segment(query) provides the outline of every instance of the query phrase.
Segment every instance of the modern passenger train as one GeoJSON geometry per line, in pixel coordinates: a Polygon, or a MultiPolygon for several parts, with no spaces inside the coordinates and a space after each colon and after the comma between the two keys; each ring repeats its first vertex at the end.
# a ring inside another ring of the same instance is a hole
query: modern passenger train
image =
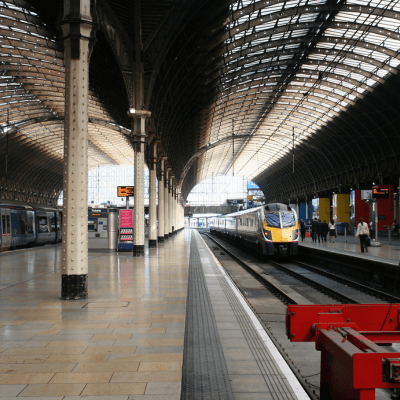
{"type": "Polygon", "coordinates": [[[39,204],[26,203],[18,201],[6,200],[0,200],[0,252],[15,248],[15,247],[40,245],[61,242],[62,236],[61,224],[62,218],[62,211],[57,207],[50,206],[39,204]]]}
{"type": "Polygon", "coordinates": [[[281,256],[298,255],[299,230],[296,212],[288,205],[277,203],[272,203],[259,207],[245,210],[223,216],[210,218],[210,231],[226,238],[241,245],[252,248],[266,256],[281,256]]]}

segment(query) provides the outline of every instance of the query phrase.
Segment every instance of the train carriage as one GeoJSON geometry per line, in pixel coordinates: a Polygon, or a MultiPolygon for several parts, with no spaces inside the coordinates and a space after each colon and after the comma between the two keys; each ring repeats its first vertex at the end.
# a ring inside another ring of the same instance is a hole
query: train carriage
{"type": "Polygon", "coordinates": [[[48,206],[40,204],[33,204],[10,200],[0,200],[0,251],[5,251],[17,247],[41,245],[60,242],[62,237],[61,230],[61,222],[62,214],[58,207],[48,206]]]}
{"type": "Polygon", "coordinates": [[[272,203],[263,206],[238,212],[224,216],[212,218],[210,222],[210,228],[211,232],[224,236],[237,243],[256,250],[267,256],[286,256],[298,254],[298,242],[299,236],[297,216],[296,212],[289,206],[279,203],[272,203]]]}

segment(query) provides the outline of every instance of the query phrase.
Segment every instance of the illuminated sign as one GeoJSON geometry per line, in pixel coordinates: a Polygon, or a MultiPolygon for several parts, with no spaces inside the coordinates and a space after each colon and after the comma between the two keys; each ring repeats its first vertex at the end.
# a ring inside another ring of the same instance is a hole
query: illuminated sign
{"type": "Polygon", "coordinates": [[[388,187],[373,187],[373,193],[372,191],[373,198],[378,199],[389,199],[390,197],[390,188],[388,187]]]}
{"type": "Polygon", "coordinates": [[[118,197],[129,197],[134,196],[134,186],[118,186],[118,197]]]}

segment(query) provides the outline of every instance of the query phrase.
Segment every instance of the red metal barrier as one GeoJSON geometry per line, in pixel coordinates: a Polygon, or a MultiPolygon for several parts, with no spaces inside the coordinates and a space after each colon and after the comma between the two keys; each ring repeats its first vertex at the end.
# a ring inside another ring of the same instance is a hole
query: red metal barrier
{"type": "Polygon", "coordinates": [[[317,350],[321,351],[321,400],[375,400],[375,388],[400,388],[400,353],[384,351],[377,343],[382,344],[400,343],[400,304],[370,304],[352,305],[289,305],[286,320],[287,335],[292,342],[315,342],[317,350]]]}

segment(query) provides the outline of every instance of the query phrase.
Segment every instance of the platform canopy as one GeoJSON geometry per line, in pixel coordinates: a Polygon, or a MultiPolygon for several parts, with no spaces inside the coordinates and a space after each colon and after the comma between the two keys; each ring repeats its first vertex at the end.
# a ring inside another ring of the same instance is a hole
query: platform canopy
{"type": "MultiPolygon", "coordinates": [[[[89,139],[89,167],[107,164],[133,164],[133,152],[130,119],[127,114],[133,83],[135,51],[142,47],[145,108],[152,112],[147,131],[152,138],[158,138],[179,185],[184,199],[197,183],[213,175],[242,175],[258,183],[269,200],[285,201],[304,196],[322,196],[352,187],[369,188],[373,182],[396,183],[400,173],[400,80],[398,74],[400,59],[400,5],[398,1],[382,0],[241,0],[141,0],[141,12],[134,14],[133,0],[100,0],[94,2],[98,28],[90,66],[89,139]],[[142,44],[137,44],[139,28],[142,44]]],[[[42,195],[47,199],[56,198],[62,188],[62,165],[64,118],[64,81],[63,48],[59,30],[61,0],[2,0],[0,4],[0,161],[0,195],[23,199],[42,195]]]]}

